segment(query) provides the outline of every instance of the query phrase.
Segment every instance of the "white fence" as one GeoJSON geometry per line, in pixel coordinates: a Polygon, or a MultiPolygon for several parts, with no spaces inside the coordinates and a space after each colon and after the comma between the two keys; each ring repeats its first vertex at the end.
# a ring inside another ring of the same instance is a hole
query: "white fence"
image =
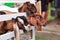
{"type": "MultiPolygon", "coordinates": [[[[19,13],[17,14],[12,14],[0,15],[0,21],[12,20],[10,19],[15,18],[18,16],[26,16],[26,13],[19,13]]],[[[5,34],[1,35],[0,36],[0,40],[6,40],[11,38],[14,37],[14,30],[13,32],[9,32],[5,34]]],[[[32,35],[33,33],[32,37],[32,40],[35,40],[35,29],[32,25],[31,28],[33,30],[32,35]]]]}

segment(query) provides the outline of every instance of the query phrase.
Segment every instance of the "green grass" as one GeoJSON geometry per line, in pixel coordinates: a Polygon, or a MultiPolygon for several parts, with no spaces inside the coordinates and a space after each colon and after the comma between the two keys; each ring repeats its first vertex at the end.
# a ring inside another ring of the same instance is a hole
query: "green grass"
{"type": "Polygon", "coordinates": [[[45,38],[41,37],[36,37],[35,40],[47,40],[45,38]]]}

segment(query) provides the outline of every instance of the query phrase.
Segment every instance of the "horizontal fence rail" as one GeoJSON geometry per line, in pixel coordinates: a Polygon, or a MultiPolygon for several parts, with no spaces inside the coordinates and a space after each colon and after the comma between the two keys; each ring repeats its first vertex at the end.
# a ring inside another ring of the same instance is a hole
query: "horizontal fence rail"
{"type": "Polygon", "coordinates": [[[10,14],[0,15],[0,21],[12,20],[10,19],[15,18],[18,16],[25,16],[26,18],[26,13],[17,13],[13,14],[10,14]]]}
{"type": "Polygon", "coordinates": [[[0,36],[0,40],[6,40],[11,38],[14,37],[14,32],[8,32],[8,33],[1,35],[0,36]]]}
{"type": "Polygon", "coordinates": [[[12,8],[4,5],[0,5],[0,10],[7,10],[13,12],[18,12],[18,7],[12,8]]]}

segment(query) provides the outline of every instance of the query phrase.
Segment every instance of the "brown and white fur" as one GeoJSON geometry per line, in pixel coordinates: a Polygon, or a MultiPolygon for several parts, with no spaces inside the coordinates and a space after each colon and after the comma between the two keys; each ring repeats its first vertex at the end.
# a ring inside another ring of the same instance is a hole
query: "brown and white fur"
{"type": "MultiPolygon", "coordinates": [[[[15,20],[14,18],[12,20],[2,21],[2,22],[0,22],[0,35],[7,33],[8,31],[15,31],[15,33],[17,38],[14,38],[16,39],[20,37],[17,37],[17,34],[19,33],[19,31],[17,33],[16,30],[14,30],[14,27],[13,26],[14,24],[17,25],[19,29],[22,29],[24,33],[27,33],[27,29],[28,29],[28,22],[27,22],[27,19],[24,16],[19,16],[15,20]],[[26,20],[24,21],[24,20],[26,20]],[[26,21],[26,23],[25,22],[26,21]],[[25,18],[25,19],[24,18],[25,18]]],[[[0,11],[0,13],[2,15],[6,14],[4,11],[0,11]]]]}

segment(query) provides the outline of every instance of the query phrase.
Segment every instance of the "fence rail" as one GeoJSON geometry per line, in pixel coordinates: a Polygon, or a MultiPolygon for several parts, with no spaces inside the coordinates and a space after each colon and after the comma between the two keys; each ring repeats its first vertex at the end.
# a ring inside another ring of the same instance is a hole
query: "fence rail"
{"type": "Polygon", "coordinates": [[[26,18],[26,13],[17,13],[13,14],[10,14],[0,15],[0,21],[12,20],[10,19],[15,18],[18,16],[25,16],[26,18]]]}

